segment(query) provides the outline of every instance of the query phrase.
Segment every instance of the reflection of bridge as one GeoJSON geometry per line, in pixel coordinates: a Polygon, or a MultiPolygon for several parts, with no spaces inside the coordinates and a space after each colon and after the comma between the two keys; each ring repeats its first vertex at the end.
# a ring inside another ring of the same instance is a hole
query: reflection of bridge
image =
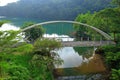
{"type": "MultiPolygon", "coordinates": [[[[87,46],[100,46],[108,44],[115,44],[115,42],[113,42],[113,38],[106,33],[95,27],[82,23],[74,21],[47,21],[49,22],[44,22],[36,24],[33,25],[26,28],[22,30],[23,32],[27,30],[35,27],[41,25],[42,26],[48,24],[61,23],[67,23],[74,24],[83,25],[81,26],[87,27],[95,31],[101,35],[105,37],[104,38],[107,40],[105,41],[103,41],[99,40],[101,41],[97,41],[93,40],[95,41],[91,41],[88,39],[87,41],[81,40],[83,41],[72,41],[74,40],[70,41],[62,41],[62,45],[65,46],[69,47],[78,46],[84,47],[87,46]]],[[[58,37],[52,37],[56,39],[58,37]]]]}

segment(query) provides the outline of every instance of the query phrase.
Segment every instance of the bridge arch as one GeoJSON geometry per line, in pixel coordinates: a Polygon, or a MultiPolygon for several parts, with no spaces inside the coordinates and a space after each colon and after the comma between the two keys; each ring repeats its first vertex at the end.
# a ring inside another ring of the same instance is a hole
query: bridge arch
{"type": "Polygon", "coordinates": [[[113,38],[106,33],[99,29],[93,26],[91,26],[87,24],[82,23],[75,21],[71,21],[62,20],[58,21],[50,21],[38,23],[33,25],[29,26],[28,27],[21,30],[23,32],[27,30],[35,27],[41,25],[41,26],[47,24],[60,23],[70,23],[86,26],[84,27],[88,27],[92,29],[97,32],[103,36],[108,40],[113,40],[113,38]]]}

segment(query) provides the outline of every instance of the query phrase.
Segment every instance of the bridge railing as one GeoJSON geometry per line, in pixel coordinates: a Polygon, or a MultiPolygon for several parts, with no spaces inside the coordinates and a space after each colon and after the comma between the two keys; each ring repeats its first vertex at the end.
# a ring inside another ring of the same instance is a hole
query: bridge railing
{"type": "Polygon", "coordinates": [[[87,47],[98,46],[111,45],[109,44],[115,45],[115,42],[111,41],[74,41],[70,42],[69,41],[65,42],[62,42],[62,46],[65,47],[78,47],[76,46],[81,47],[87,47]]]}

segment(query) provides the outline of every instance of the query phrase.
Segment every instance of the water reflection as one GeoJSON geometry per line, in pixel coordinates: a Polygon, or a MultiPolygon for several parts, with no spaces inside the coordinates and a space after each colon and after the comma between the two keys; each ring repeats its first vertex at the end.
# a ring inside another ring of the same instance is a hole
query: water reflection
{"type": "MultiPolygon", "coordinates": [[[[95,54],[94,52],[94,48],[92,47],[93,48],[89,47],[91,48],[86,47],[82,48],[84,47],[65,47],[61,49],[57,51],[57,52],[62,60],[63,60],[63,64],[61,65],[55,65],[55,67],[58,71],[59,72],[62,74],[64,74],[66,70],[69,71],[71,72],[69,73],[77,73],[74,75],[78,74],[89,73],[93,73],[104,72],[106,69],[100,55],[99,54],[95,54]],[[65,70],[62,70],[63,69],[65,70]]],[[[58,40],[59,38],[63,40],[61,41],[66,41],[67,39],[65,38],[69,38],[70,41],[73,41],[74,39],[75,38],[70,38],[70,37],[66,35],[62,35],[52,34],[53,35],[48,34],[44,34],[44,37],[54,38],[55,36],[58,40]]]]}
{"type": "Polygon", "coordinates": [[[82,73],[95,73],[102,72],[106,71],[106,69],[100,55],[99,54],[95,54],[88,59],[88,63],[84,62],[82,64],[75,68],[77,70],[75,71],[80,71],[82,73]]]}
{"type": "Polygon", "coordinates": [[[63,49],[58,51],[59,56],[60,54],[61,60],[62,58],[64,62],[63,64],[59,66],[55,66],[56,68],[56,74],[60,76],[63,75],[61,76],[66,76],[64,75],[68,76],[73,75],[71,76],[75,75],[88,74],[98,73],[105,72],[106,70],[105,66],[102,60],[102,58],[99,54],[95,54],[92,47],[92,49],[87,48],[89,49],[85,48],[87,49],[82,49],[84,48],[80,49],[84,51],[84,53],[80,54],[82,53],[77,53],[81,51],[76,52],[74,49],[76,48],[68,47],[66,47],[64,48],[63,49]]]}
{"type": "Polygon", "coordinates": [[[65,62],[63,64],[58,66],[56,64],[56,68],[66,68],[75,67],[79,66],[82,62],[83,60],[82,56],[78,56],[80,55],[76,53],[72,47],[67,47],[63,48],[63,49],[58,51],[58,53],[60,56],[60,58],[65,62]]]}
{"type": "MultiPolygon", "coordinates": [[[[83,64],[84,62],[87,63],[89,62],[89,59],[92,55],[89,50],[84,52],[84,53],[81,54],[83,55],[80,55],[77,51],[76,53],[75,48],[71,47],[65,47],[61,50],[57,51],[60,56],[60,58],[64,61],[63,64],[58,66],[57,64],[56,67],[57,68],[66,68],[77,67],[83,64]],[[87,52],[87,53],[86,54],[86,52],[87,52]]],[[[83,50],[81,51],[81,52],[85,51],[83,50]]],[[[80,51],[79,51],[79,52],[80,52],[80,51]]]]}

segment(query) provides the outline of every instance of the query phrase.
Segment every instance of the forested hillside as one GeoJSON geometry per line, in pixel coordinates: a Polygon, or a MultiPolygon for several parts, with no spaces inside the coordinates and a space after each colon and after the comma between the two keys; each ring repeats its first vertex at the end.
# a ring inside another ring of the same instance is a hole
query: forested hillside
{"type": "Polygon", "coordinates": [[[80,13],[85,13],[89,11],[91,12],[98,11],[107,7],[110,7],[110,4],[108,4],[112,1],[110,0],[20,0],[20,1],[16,3],[12,3],[6,6],[2,7],[0,7],[0,16],[15,17],[19,17],[34,18],[45,19],[49,20],[64,19],[71,20],[75,19],[76,16],[80,13]]]}

